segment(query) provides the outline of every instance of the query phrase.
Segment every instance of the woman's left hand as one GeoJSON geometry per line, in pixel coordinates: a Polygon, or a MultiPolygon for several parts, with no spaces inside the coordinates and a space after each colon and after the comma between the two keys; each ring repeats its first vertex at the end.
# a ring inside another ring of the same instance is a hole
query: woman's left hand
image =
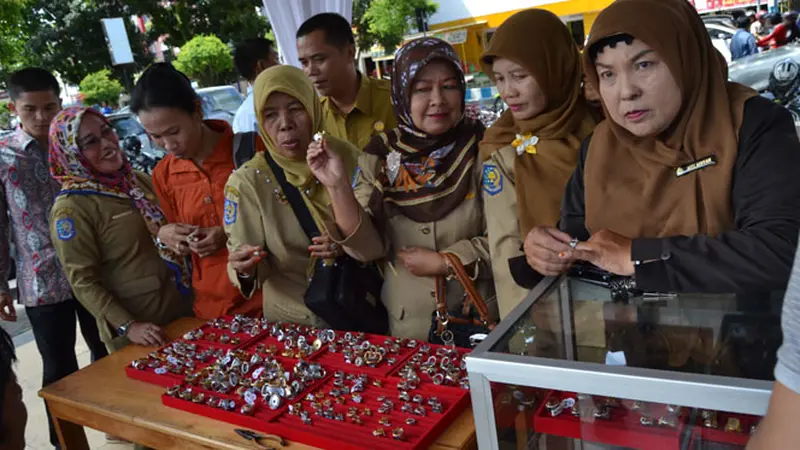
{"type": "Polygon", "coordinates": [[[189,236],[189,247],[192,252],[196,253],[202,258],[212,255],[225,246],[227,238],[223,227],[213,227],[209,228],[200,228],[189,236]]]}
{"type": "Polygon", "coordinates": [[[447,275],[447,266],[444,258],[440,253],[427,249],[415,247],[408,247],[400,250],[397,254],[402,261],[407,270],[413,275],[419,277],[425,277],[442,276],[447,275]]]}
{"type": "Polygon", "coordinates": [[[631,276],[635,274],[635,268],[631,256],[632,240],[611,231],[607,229],[603,229],[591,236],[588,241],[579,243],[576,248],[575,256],[579,259],[591,263],[600,268],[616,275],[631,276]]]}
{"type": "Polygon", "coordinates": [[[325,235],[312,238],[312,245],[309,246],[308,249],[312,257],[315,257],[323,259],[333,259],[342,255],[343,252],[341,246],[335,242],[326,234],[325,235]]]}

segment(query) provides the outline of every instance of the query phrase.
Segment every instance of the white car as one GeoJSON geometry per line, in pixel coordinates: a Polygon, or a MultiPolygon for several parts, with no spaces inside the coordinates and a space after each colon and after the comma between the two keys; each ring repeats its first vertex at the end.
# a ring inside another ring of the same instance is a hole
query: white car
{"type": "Polygon", "coordinates": [[[731,27],[717,23],[710,23],[706,22],[705,25],[711,39],[713,45],[724,57],[727,63],[731,62],[730,44],[733,37],[737,30],[731,27]]]}

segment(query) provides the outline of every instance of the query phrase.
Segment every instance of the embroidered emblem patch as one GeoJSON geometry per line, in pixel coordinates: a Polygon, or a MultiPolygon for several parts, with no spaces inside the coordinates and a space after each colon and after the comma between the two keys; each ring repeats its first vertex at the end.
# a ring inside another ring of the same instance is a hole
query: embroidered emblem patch
{"type": "Polygon", "coordinates": [[[493,196],[501,192],[503,188],[503,178],[501,173],[495,165],[488,164],[483,167],[483,188],[485,192],[491,196],[493,196]]]}
{"type": "Polygon", "coordinates": [[[56,221],[56,230],[59,240],[65,241],[70,240],[75,237],[76,233],[73,219],[69,218],[61,218],[56,221]]]}
{"type": "Polygon", "coordinates": [[[237,202],[233,201],[229,199],[226,199],[224,205],[224,225],[231,225],[235,223],[237,218],[238,206],[237,202]]]}

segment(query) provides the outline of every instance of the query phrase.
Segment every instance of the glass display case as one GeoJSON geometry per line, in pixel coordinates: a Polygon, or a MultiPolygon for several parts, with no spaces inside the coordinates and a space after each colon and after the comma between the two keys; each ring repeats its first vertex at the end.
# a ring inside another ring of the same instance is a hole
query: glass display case
{"type": "Polygon", "coordinates": [[[768,405],[777,350],[781,341],[780,316],[783,292],[747,296],[730,294],[709,295],[620,293],[619,286],[602,277],[573,275],[544,279],[516,309],[467,358],[467,362],[479,449],[584,449],[609,448],[664,449],[728,449],[743,448],[768,405]]]}

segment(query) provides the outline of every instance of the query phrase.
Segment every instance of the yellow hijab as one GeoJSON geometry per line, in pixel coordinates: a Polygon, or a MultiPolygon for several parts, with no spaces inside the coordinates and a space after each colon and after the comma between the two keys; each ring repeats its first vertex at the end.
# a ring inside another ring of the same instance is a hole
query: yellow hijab
{"type": "MultiPolygon", "coordinates": [[[[305,159],[297,160],[286,157],[277,152],[276,145],[263,127],[263,110],[270,95],[276,91],[292,96],[302,103],[311,119],[312,127],[312,134],[323,131],[322,108],[317,94],[311,82],[301,70],[292,66],[278,65],[265,70],[258,76],[255,82],[253,95],[256,116],[258,121],[259,133],[269,154],[284,171],[288,182],[298,188],[318,227],[323,231],[325,222],[333,221],[328,192],[314,177],[305,159]]],[[[358,150],[350,143],[326,134],[325,139],[329,148],[340,155],[351,177],[354,172],[357,164],[358,150]]]]}

